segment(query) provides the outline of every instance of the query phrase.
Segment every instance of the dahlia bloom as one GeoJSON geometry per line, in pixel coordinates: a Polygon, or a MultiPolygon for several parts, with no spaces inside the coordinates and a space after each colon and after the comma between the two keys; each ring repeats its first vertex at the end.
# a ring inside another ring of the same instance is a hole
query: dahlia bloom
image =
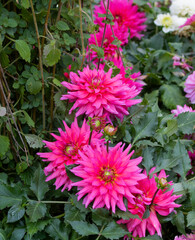
{"type": "Polygon", "coordinates": [[[176,117],[180,114],[186,112],[195,112],[195,110],[194,110],[190,107],[186,105],[183,106],[185,107],[183,107],[179,105],[177,105],[177,109],[171,110],[171,113],[175,115],[173,116],[176,117]]]}
{"type": "MultiPolygon", "coordinates": [[[[137,5],[133,5],[133,0],[111,0],[109,5],[109,9],[112,14],[114,18],[113,22],[115,23],[113,27],[114,32],[118,39],[122,41],[124,43],[123,44],[128,42],[128,39],[125,37],[128,36],[128,32],[130,29],[130,38],[135,38],[133,37],[140,39],[143,35],[139,32],[145,31],[147,26],[142,24],[146,21],[145,13],[143,12],[138,12],[138,7],[137,5]],[[122,38],[118,37],[117,34],[118,29],[120,29],[120,31],[123,35],[124,37],[122,38]]],[[[95,23],[102,27],[104,26],[103,20],[106,18],[102,18],[98,16],[99,12],[101,14],[106,14],[107,1],[105,1],[105,7],[103,0],[100,2],[100,6],[96,6],[94,11],[95,23]]]]}
{"type": "MultiPolygon", "coordinates": [[[[73,123],[72,123],[70,129],[65,122],[63,122],[66,132],[59,128],[60,137],[54,134],[50,134],[58,141],[53,142],[43,141],[46,145],[46,146],[52,152],[36,153],[45,161],[49,161],[49,164],[44,170],[45,175],[48,176],[45,181],[48,181],[55,178],[56,180],[54,184],[58,190],[63,185],[62,191],[64,191],[67,187],[69,191],[72,186],[72,182],[66,174],[65,165],[75,164],[81,158],[77,151],[83,151],[84,146],[88,145],[90,132],[90,127],[84,119],[83,126],[79,128],[76,117],[73,123]]],[[[91,146],[94,147],[98,143],[102,143],[103,140],[99,138],[103,135],[102,134],[94,132],[93,131],[91,141],[91,146]]]]}
{"type": "Polygon", "coordinates": [[[124,115],[128,115],[129,113],[126,109],[131,106],[141,102],[141,99],[132,99],[140,93],[135,86],[130,87],[122,81],[122,76],[119,74],[112,78],[111,79],[112,69],[109,69],[108,73],[106,73],[102,70],[93,69],[92,71],[88,66],[82,70],[83,72],[78,71],[79,76],[75,73],[71,72],[70,75],[71,83],[66,82],[62,82],[62,86],[63,85],[70,90],[67,94],[62,96],[61,100],[69,99],[71,102],[75,102],[69,112],[70,114],[74,109],[79,108],[78,112],[75,114],[78,116],[84,113],[90,117],[97,116],[102,116],[106,114],[108,120],[110,116],[114,116],[118,117],[122,119],[124,115]]]}
{"type": "Polygon", "coordinates": [[[71,184],[78,187],[79,191],[77,194],[79,201],[83,196],[84,198],[83,202],[86,207],[93,201],[93,208],[101,208],[105,206],[107,209],[111,209],[115,213],[116,206],[123,211],[127,211],[122,198],[126,198],[129,202],[133,204],[135,198],[133,194],[142,194],[142,191],[137,189],[136,184],[137,186],[138,181],[144,179],[146,176],[140,173],[141,169],[137,166],[142,160],[142,156],[135,159],[130,159],[134,152],[133,150],[129,155],[128,153],[131,147],[131,144],[123,151],[124,145],[121,148],[121,142],[114,147],[109,149],[108,153],[105,146],[98,146],[95,150],[90,146],[86,147],[84,152],[80,152],[81,159],[78,162],[79,166],[76,167],[71,170],[75,175],[80,177],[84,180],[71,184]]]}
{"type": "MultiPolygon", "coordinates": [[[[157,217],[156,211],[163,216],[167,216],[176,208],[182,206],[173,202],[182,195],[175,196],[177,195],[172,195],[173,189],[171,191],[167,191],[167,189],[165,186],[164,190],[158,189],[157,184],[154,177],[158,177],[155,173],[151,179],[148,175],[147,177],[146,171],[144,171],[145,179],[139,181],[138,188],[142,191],[142,195],[138,194],[136,195],[135,204],[129,203],[128,206],[128,210],[133,214],[137,214],[141,219],[120,220],[116,223],[123,224],[127,224],[127,229],[128,227],[129,232],[132,232],[133,237],[139,236],[140,237],[145,237],[147,229],[151,236],[157,232],[158,235],[161,236],[161,225],[157,217]],[[144,212],[148,207],[151,213],[147,219],[142,219],[144,212]]],[[[165,171],[163,169],[158,175],[159,182],[162,178],[163,180],[167,178],[165,171]]],[[[172,185],[172,182],[167,182],[167,184],[172,185]]],[[[149,172],[152,173],[154,168],[149,172]]]]}
{"type": "MultiPolygon", "coordinates": [[[[112,44],[112,43],[115,39],[114,37],[110,26],[108,26],[107,25],[105,34],[102,48],[104,49],[104,58],[105,60],[113,62],[115,66],[120,67],[122,64],[121,53],[122,55],[122,48],[120,48],[118,49],[116,45],[112,44]]],[[[102,40],[103,36],[104,29],[100,28],[99,32],[94,35],[95,34],[91,34],[89,39],[88,40],[89,46],[91,45],[95,45],[99,47],[101,47],[102,40]],[[97,43],[96,41],[97,39],[97,43]]],[[[93,61],[93,62],[96,66],[98,62],[99,61],[97,52],[92,49],[88,49],[87,55],[88,55],[90,60],[93,61]]],[[[120,35],[120,31],[118,35],[117,37],[121,36],[120,35]]],[[[104,66],[104,64],[102,64],[102,69],[104,66]]],[[[104,59],[101,59],[101,63],[103,60],[104,59]]]]}
{"type": "Polygon", "coordinates": [[[195,166],[195,149],[193,152],[189,151],[188,152],[189,157],[191,161],[192,168],[188,171],[187,175],[194,174],[195,166]]]}
{"type": "Polygon", "coordinates": [[[187,17],[192,16],[195,12],[195,2],[190,0],[172,0],[172,2],[169,9],[172,15],[177,15],[183,17],[187,17]]]}
{"type": "Polygon", "coordinates": [[[190,99],[191,103],[194,104],[195,104],[195,71],[190,75],[189,75],[184,84],[185,86],[184,90],[187,94],[185,96],[190,99]]]}
{"type": "Polygon", "coordinates": [[[174,239],[175,240],[195,240],[195,234],[194,234],[190,233],[192,234],[182,235],[178,237],[177,235],[174,239]]]}
{"type": "Polygon", "coordinates": [[[186,20],[186,18],[175,16],[177,15],[170,15],[170,13],[166,13],[168,14],[158,14],[156,20],[154,22],[157,26],[161,26],[163,27],[162,30],[165,34],[166,33],[175,31],[179,29],[180,25],[184,24],[186,20]]]}
{"type": "Polygon", "coordinates": [[[190,26],[195,27],[195,14],[194,14],[189,18],[188,18],[186,22],[182,25],[179,27],[181,28],[185,26],[190,26]]]}
{"type": "Polygon", "coordinates": [[[179,56],[175,55],[172,59],[174,60],[173,65],[174,66],[179,66],[184,69],[188,71],[192,71],[191,70],[193,67],[186,63],[186,60],[182,57],[181,59],[179,56]]]}

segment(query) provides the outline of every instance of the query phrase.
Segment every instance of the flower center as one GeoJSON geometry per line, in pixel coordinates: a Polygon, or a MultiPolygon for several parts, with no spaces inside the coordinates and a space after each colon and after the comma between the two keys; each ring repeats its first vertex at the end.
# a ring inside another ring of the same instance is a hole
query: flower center
{"type": "Polygon", "coordinates": [[[69,145],[66,145],[64,150],[64,154],[68,156],[75,156],[77,154],[77,150],[76,146],[72,144],[67,144],[69,145]]]}
{"type": "Polygon", "coordinates": [[[172,20],[170,16],[165,16],[162,20],[162,25],[166,27],[168,27],[172,24],[172,20]]]}
{"type": "Polygon", "coordinates": [[[102,79],[97,78],[93,78],[92,81],[92,86],[96,88],[97,87],[99,87],[101,80],[102,79]]]}
{"type": "Polygon", "coordinates": [[[116,173],[114,169],[112,169],[108,166],[109,167],[102,167],[100,173],[100,179],[106,183],[106,184],[111,182],[111,183],[115,180],[116,176],[116,173]]]}

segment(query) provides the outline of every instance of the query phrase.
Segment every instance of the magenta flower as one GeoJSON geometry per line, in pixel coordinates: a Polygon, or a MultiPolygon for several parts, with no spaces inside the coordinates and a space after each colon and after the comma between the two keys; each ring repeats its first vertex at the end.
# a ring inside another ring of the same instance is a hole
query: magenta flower
{"type": "Polygon", "coordinates": [[[189,157],[191,161],[192,168],[188,171],[187,175],[192,174],[194,174],[195,166],[195,149],[193,152],[189,151],[188,152],[189,157]]]}
{"type": "Polygon", "coordinates": [[[188,64],[187,64],[186,60],[182,57],[182,58],[176,55],[172,58],[174,60],[173,65],[174,66],[178,66],[188,71],[192,71],[191,70],[193,67],[188,64]]]}
{"type": "Polygon", "coordinates": [[[195,240],[195,234],[194,234],[190,233],[192,234],[182,235],[178,237],[177,235],[174,239],[175,240],[195,240]]]}
{"type": "MultiPolygon", "coordinates": [[[[148,177],[145,170],[144,172],[146,178],[140,181],[138,187],[142,191],[142,195],[138,194],[136,195],[135,204],[129,203],[128,206],[128,210],[133,214],[137,214],[141,219],[145,211],[148,207],[150,212],[150,216],[146,219],[138,220],[140,219],[119,220],[118,223],[127,224],[127,227],[134,237],[138,236],[141,237],[145,237],[147,229],[150,235],[154,235],[156,231],[158,235],[161,236],[161,225],[157,217],[156,211],[163,216],[167,216],[176,208],[182,206],[173,202],[182,195],[175,196],[177,195],[172,195],[173,189],[168,192],[166,187],[162,190],[157,188],[157,183],[154,178],[157,177],[157,174],[154,174],[152,178],[148,177]]],[[[158,176],[159,181],[160,180],[163,179],[163,183],[167,177],[165,171],[162,169],[158,176]]],[[[166,184],[172,185],[172,182],[166,182],[166,184]]],[[[154,167],[150,172],[154,171],[154,167]]]]}
{"type": "Polygon", "coordinates": [[[118,117],[122,119],[124,115],[128,115],[129,113],[126,109],[131,106],[141,102],[141,99],[132,99],[140,93],[135,86],[130,87],[122,81],[122,76],[119,74],[112,78],[111,76],[112,72],[112,69],[109,69],[108,73],[106,73],[102,70],[93,69],[92,71],[88,66],[82,70],[83,72],[78,71],[79,75],[75,73],[71,72],[70,75],[71,83],[65,82],[61,82],[65,87],[69,89],[68,94],[62,96],[61,100],[69,99],[71,102],[75,102],[69,112],[70,114],[74,109],[79,108],[79,109],[76,113],[76,117],[84,113],[90,117],[97,116],[102,116],[106,114],[108,119],[112,116],[118,117]]]}
{"type": "MultiPolygon", "coordinates": [[[[64,191],[67,187],[69,191],[72,187],[72,183],[66,173],[65,165],[75,164],[80,158],[78,151],[83,151],[84,146],[88,145],[90,132],[90,127],[84,119],[83,126],[79,128],[76,117],[73,123],[72,123],[70,129],[64,121],[65,132],[61,129],[59,129],[60,137],[54,134],[50,134],[58,141],[53,142],[43,141],[46,145],[46,146],[52,152],[36,153],[45,161],[49,161],[49,164],[44,170],[45,175],[48,176],[45,181],[48,181],[55,178],[56,180],[54,184],[58,190],[63,185],[62,191],[64,191]]],[[[91,140],[91,146],[94,147],[98,143],[102,143],[103,140],[99,139],[103,134],[93,132],[91,140]]]]}
{"type": "Polygon", "coordinates": [[[80,152],[81,159],[78,162],[79,166],[76,167],[71,170],[75,175],[80,177],[84,180],[71,184],[78,187],[79,191],[77,194],[79,201],[83,196],[84,198],[83,202],[86,207],[93,201],[93,208],[101,208],[105,206],[107,209],[111,209],[115,213],[116,206],[123,211],[127,211],[123,201],[125,197],[129,202],[134,203],[134,194],[141,194],[142,190],[138,190],[136,186],[139,180],[144,179],[146,176],[140,173],[141,169],[137,166],[142,160],[142,156],[135,159],[130,159],[134,151],[129,154],[128,153],[130,149],[130,144],[123,152],[124,144],[121,148],[121,142],[114,147],[109,149],[108,153],[105,146],[100,146],[93,150],[92,147],[86,147],[85,152],[80,152]]]}
{"type": "MultiPolygon", "coordinates": [[[[112,0],[109,5],[109,9],[112,14],[114,18],[113,22],[115,23],[113,27],[114,32],[118,39],[122,41],[124,43],[123,44],[128,42],[127,36],[129,29],[130,31],[130,38],[134,38],[135,37],[139,39],[143,36],[140,32],[145,31],[147,26],[142,24],[146,21],[145,13],[141,12],[138,12],[138,7],[137,5],[133,5],[133,1],[131,0],[112,0]],[[117,32],[119,29],[121,33],[124,37],[122,38],[117,36],[117,32]]],[[[103,14],[107,13],[106,12],[105,6],[107,9],[107,1],[105,1],[105,5],[104,6],[104,1],[102,0],[100,4],[100,6],[96,6],[95,9],[94,13],[95,19],[95,23],[102,27],[104,26],[103,20],[105,19],[98,16],[98,13],[103,14]]]]}
{"type": "Polygon", "coordinates": [[[171,110],[171,113],[175,115],[173,116],[176,117],[180,114],[186,112],[195,112],[195,110],[194,110],[190,107],[186,105],[183,106],[185,107],[183,107],[179,105],[177,105],[177,109],[171,110]]]}
{"type": "Polygon", "coordinates": [[[195,71],[190,75],[189,75],[184,84],[185,86],[184,90],[187,94],[186,95],[187,98],[189,98],[192,104],[195,104],[195,71]]]}
{"type": "Polygon", "coordinates": [[[193,15],[189,18],[188,18],[184,24],[179,27],[181,28],[185,26],[190,26],[195,27],[195,14],[193,15]]]}
{"type": "MultiPolygon", "coordinates": [[[[123,49],[119,48],[119,52],[116,45],[112,44],[112,43],[115,39],[112,32],[111,28],[109,25],[106,27],[106,31],[105,34],[102,48],[104,49],[104,58],[105,60],[113,62],[115,66],[117,66],[119,69],[122,64],[122,61],[121,56],[122,50],[123,49]]],[[[91,46],[90,48],[90,45],[95,45],[99,47],[101,47],[102,40],[103,36],[104,29],[102,28],[100,28],[99,32],[94,35],[95,34],[91,34],[89,40],[88,39],[90,49],[88,49],[87,55],[92,62],[93,60],[93,62],[96,66],[98,62],[99,61],[97,52],[92,49],[93,47],[91,46]]],[[[120,31],[118,34],[118,37],[120,37],[120,31]]],[[[101,64],[104,65],[100,68],[103,68],[105,64],[101,64]]],[[[101,63],[103,60],[104,59],[101,59],[101,63]]]]}

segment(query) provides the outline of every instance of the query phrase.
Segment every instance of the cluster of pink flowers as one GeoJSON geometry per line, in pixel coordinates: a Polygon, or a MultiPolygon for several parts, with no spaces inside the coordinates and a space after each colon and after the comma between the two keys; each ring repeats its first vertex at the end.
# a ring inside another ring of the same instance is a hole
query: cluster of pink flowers
{"type": "Polygon", "coordinates": [[[178,66],[188,71],[191,71],[192,67],[192,65],[191,67],[188,63],[187,65],[185,58],[182,57],[182,58],[179,56],[175,55],[172,59],[174,60],[173,65],[174,66],[178,66]]]}
{"type": "Polygon", "coordinates": [[[178,237],[177,235],[174,239],[175,240],[194,240],[195,238],[195,234],[191,233],[192,234],[182,235],[178,237]]]}

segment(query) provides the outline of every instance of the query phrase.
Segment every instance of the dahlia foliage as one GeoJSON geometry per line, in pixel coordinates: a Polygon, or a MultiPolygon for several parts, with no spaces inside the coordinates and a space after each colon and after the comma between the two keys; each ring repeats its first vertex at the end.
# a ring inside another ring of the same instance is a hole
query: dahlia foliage
{"type": "MultiPolygon", "coordinates": [[[[164,131],[169,137],[176,133],[181,124],[176,120],[183,114],[195,112],[191,106],[183,106],[177,105],[177,109],[173,109],[168,118],[158,112],[157,101],[153,107],[145,112],[147,124],[141,124],[144,118],[141,114],[133,123],[128,116],[135,106],[142,102],[140,95],[146,84],[144,81],[148,75],[144,75],[130,64],[125,64],[123,60],[123,51],[130,39],[140,40],[146,28],[146,14],[138,9],[137,5],[131,0],[102,0],[95,8],[93,15],[95,25],[100,27],[89,36],[86,52],[86,57],[80,70],[71,71],[72,67],[68,65],[68,73],[64,74],[66,78],[62,83],[65,91],[60,99],[72,104],[69,108],[69,114],[75,114],[75,118],[70,127],[63,121],[65,130],[58,129],[59,135],[51,134],[56,140],[52,142],[44,141],[45,145],[50,151],[38,153],[44,162],[49,162],[44,171],[47,181],[55,179],[54,185],[58,188],[70,190],[77,196],[77,201],[81,201],[85,207],[93,211],[99,208],[109,211],[110,215],[119,226],[123,225],[127,229],[125,238],[143,237],[156,234],[162,237],[163,230],[161,225],[162,217],[177,214],[176,209],[182,206],[176,202],[182,195],[174,195],[174,185],[172,181],[167,180],[168,176],[163,168],[169,171],[172,166],[176,168],[176,178],[186,179],[187,174],[193,174],[193,169],[189,167],[190,159],[193,167],[195,151],[182,150],[179,140],[168,147],[174,149],[172,158],[187,154],[189,164],[185,167],[182,161],[182,167],[176,167],[175,162],[171,162],[172,165],[167,167],[162,150],[164,149],[166,139],[163,135],[164,131]],[[152,130],[158,125],[158,117],[165,121],[169,121],[166,130],[156,132],[152,130]],[[153,166],[153,159],[157,156],[160,168],[156,167],[149,170],[153,166]],[[129,130],[135,124],[134,130],[128,134],[124,128],[125,124],[129,124],[129,130]],[[135,147],[135,141],[142,138],[147,138],[139,146],[135,147]],[[162,143],[162,148],[152,156],[153,152],[152,147],[160,146],[162,143]],[[150,141],[147,137],[157,138],[157,145],[150,141]],[[157,118],[152,126],[150,115],[157,118]],[[130,151],[131,141],[137,152],[130,151]],[[121,143],[122,139],[126,141],[128,145],[121,143]],[[83,120],[82,127],[77,125],[83,120]],[[144,154],[144,159],[139,155],[144,154]],[[116,137],[119,144],[115,141],[116,137]]],[[[194,15],[195,7],[192,1],[185,1],[173,0],[169,8],[170,12],[158,14],[153,24],[161,26],[164,33],[172,32],[179,34],[190,29],[185,28],[194,24],[194,15]]],[[[195,71],[186,78],[184,90],[189,101],[189,105],[195,103],[195,71]]],[[[183,76],[193,68],[188,64],[185,57],[174,54],[170,55],[174,61],[172,67],[181,67],[183,76]]],[[[182,138],[193,142],[193,137],[188,127],[182,138]]],[[[175,237],[175,239],[193,239],[189,237],[175,237]]],[[[149,93],[143,105],[150,101],[149,93]]]]}

